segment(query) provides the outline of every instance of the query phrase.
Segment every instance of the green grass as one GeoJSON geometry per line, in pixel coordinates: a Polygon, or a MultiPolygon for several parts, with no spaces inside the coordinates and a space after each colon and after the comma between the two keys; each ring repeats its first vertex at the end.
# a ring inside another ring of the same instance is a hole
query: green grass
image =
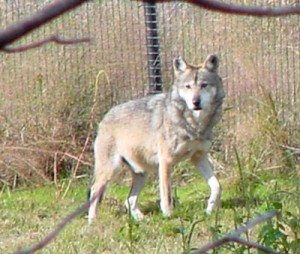
{"type": "MultiPolygon", "coordinates": [[[[260,242],[276,249],[282,253],[297,253],[299,246],[300,224],[297,219],[300,215],[299,198],[299,176],[295,173],[286,174],[263,171],[255,177],[242,172],[244,181],[240,182],[241,176],[237,175],[229,178],[220,177],[223,188],[222,208],[210,216],[204,215],[205,203],[210,191],[202,178],[193,173],[187,179],[192,179],[189,183],[175,182],[173,189],[175,193],[176,207],[171,218],[164,218],[159,210],[157,183],[148,183],[141,196],[141,207],[147,214],[147,218],[139,223],[131,220],[123,207],[124,201],[129,191],[129,187],[125,185],[114,184],[110,186],[98,211],[98,217],[92,225],[88,226],[84,213],[67,226],[56,239],[39,253],[183,253],[200,246],[232,230],[239,225],[258,214],[274,209],[278,209],[282,212],[282,216],[255,228],[247,235],[251,240],[260,242]]],[[[0,194],[1,220],[0,235],[0,253],[12,253],[22,247],[29,246],[41,239],[65,216],[86,201],[87,181],[83,180],[72,184],[66,195],[63,195],[66,185],[61,182],[59,186],[50,185],[36,188],[13,191],[4,188],[0,194]]],[[[213,253],[258,253],[254,250],[248,251],[242,246],[230,244],[213,253]]],[[[177,174],[174,179],[178,178],[177,174]]]]}

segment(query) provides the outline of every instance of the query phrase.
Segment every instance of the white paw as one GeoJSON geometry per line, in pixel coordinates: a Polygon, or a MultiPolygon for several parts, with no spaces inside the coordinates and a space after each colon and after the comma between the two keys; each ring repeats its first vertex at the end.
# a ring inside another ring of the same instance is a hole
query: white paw
{"type": "Polygon", "coordinates": [[[206,210],[205,209],[206,214],[210,215],[213,211],[214,210],[215,210],[219,207],[220,207],[221,202],[219,197],[218,199],[214,200],[209,200],[208,203],[206,210]]]}
{"type": "Polygon", "coordinates": [[[138,209],[135,209],[131,210],[131,215],[133,218],[134,219],[137,221],[143,220],[145,217],[145,215],[138,209]]]}
{"type": "Polygon", "coordinates": [[[173,209],[172,205],[167,206],[162,203],[161,204],[161,210],[164,216],[166,217],[170,217],[172,213],[173,209]]]}
{"type": "Polygon", "coordinates": [[[88,218],[88,224],[91,225],[93,220],[94,220],[95,216],[96,215],[90,215],[89,213],[88,218]]]}
{"type": "Polygon", "coordinates": [[[130,203],[127,199],[125,202],[125,206],[128,212],[129,210],[130,212],[130,213],[133,218],[134,219],[138,221],[144,219],[145,216],[144,215],[136,206],[136,204],[130,204],[130,203]],[[133,208],[134,207],[136,208],[133,208]]]}
{"type": "Polygon", "coordinates": [[[205,212],[207,215],[211,215],[211,214],[213,210],[213,208],[211,207],[207,207],[205,211],[205,212]]]}

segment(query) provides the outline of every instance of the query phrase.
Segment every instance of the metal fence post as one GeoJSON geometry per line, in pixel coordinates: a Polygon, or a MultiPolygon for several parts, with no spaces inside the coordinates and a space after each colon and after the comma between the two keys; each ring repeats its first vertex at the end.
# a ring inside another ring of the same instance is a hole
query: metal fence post
{"type": "Polygon", "coordinates": [[[146,37],[147,55],[148,67],[149,89],[149,94],[153,94],[162,92],[162,77],[161,70],[160,47],[159,42],[158,25],[156,7],[155,1],[149,0],[144,2],[145,23],[146,29],[146,37]]]}

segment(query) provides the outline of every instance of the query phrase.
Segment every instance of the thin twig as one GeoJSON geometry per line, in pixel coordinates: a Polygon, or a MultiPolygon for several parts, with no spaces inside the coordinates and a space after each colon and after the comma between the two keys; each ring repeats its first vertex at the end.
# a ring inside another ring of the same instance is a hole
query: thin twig
{"type": "Polygon", "coordinates": [[[47,5],[42,9],[33,14],[28,16],[19,22],[11,25],[4,30],[0,32],[0,49],[4,49],[7,45],[12,43],[18,39],[44,24],[50,21],[64,13],[71,10],[87,1],[88,0],[57,0],[47,5]]]}
{"type": "Polygon", "coordinates": [[[90,206],[92,202],[96,200],[99,196],[101,196],[105,188],[106,187],[102,187],[96,194],[93,198],[86,202],[74,211],[68,215],[64,218],[62,220],[56,227],[56,228],[47,235],[40,241],[32,246],[32,247],[19,250],[14,254],[32,254],[39,250],[43,248],[47,245],[59,234],[61,230],[75,218],[80,214],[86,211],[90,206]]]}
{"type": "Polygon", "coordinates": [[[278,211],[270,211],[251,220],[246,223],[247,224],[242,225],[237,229],[229,233],[215,241],[214,241],[203,246],[199,249],[194,251],[193,254],[204,254],[208,252],[208,251],[216,248],[226,243],[231,241],[246,245],[249,247],[258,249],[265,252],[266,253],[274,254],[278,254],[278,253],[271,249],[255,243],[239,238],[240,235],[246,232],[255,226],[278,215],[278,211]]]}
{"type": "Polygon", "coordinates": [[[25,147],[9,146],[5,146],[0,149],[2,150],[19,150],[30,151],[38,153],[58,154],[69,157],[70,158],[80,162],[81,164],[89,166],[94,166],[89,162],[85,161],[79,158],[78,157],[67,152],[55,151],[45,149],[35,148],[25,147]]]}
{"type": "Polygon", "coordinates": [[[1,50],[7,53],[13,53],[20,52],[35,48],[39,47],[45,44],[50,42],[54,42],[58,44],[66,45],[75,44],[86,42],[90,42],[92,40],[89,38],[81,38],[65,39],[60,37],[56,35],[52,35],[40,41],[35,42],[15,48],[5,47],[2,49],[1,50]]]}
{"type": "Polygon", "coordinates": [[[57,152],[55,152],[54,157],[53,173],[53,180],[56,187],[57,185],[57,152]]]}
{"type": "Polygon", "coordinates": [[[281,145],[279,146],[285,149],[289,150],[297,154],[298,153],[299,155],[300,151],[300,148],[286,145],[281,145]]]}

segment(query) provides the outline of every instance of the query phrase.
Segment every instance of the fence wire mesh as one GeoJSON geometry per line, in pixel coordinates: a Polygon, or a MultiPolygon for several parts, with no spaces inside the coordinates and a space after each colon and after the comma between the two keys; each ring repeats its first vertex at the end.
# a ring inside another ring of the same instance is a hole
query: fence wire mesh
{"type": "MultiPolygon", "coordinates": [[[[8,182],[18,169],[17,175],[22,174],[27,181],[33,181],[32,174],[39,178],[48,178],[48,174],[57,162],[58,171],[73,168],[74,162],[67,161],[65,153],[58,159],[54,156],[56,151],[62,151],[77,155],[85,139],[86,131],[92,120],[94,129],[105,112],[114,105],[147,94],[149,86],[148,77],[145,19],[143,3],[138,1],[105,0],[101,1],[91,1],[79,8],[63,16],[20,40],[16,45],[25,44],[56,33],[67,38],[90,36],[93,43],[73,46],[48,45],[22,53],[0,55],[0,84],[1,88],[0,101],[0,138],[3,145],[0,163],[1,167],[0,178],[8,182]],[[96,107],[95,114],[92,107],[96,107]],[[43,153],[42,148],[48,151],[43,153]]],[[[264,97],[271,95],[279,111],[280,117],[291,131],[295,132],[299,126],[300,48],[300,23],[299,16],[291,16],[276,18],[262,18],[227,15],[201,9],[187,3],[175,1],[157,4],[159,38],[164,89],[167,90],[172,82],[172,58],[181,55],[189,62],[197,64],[202,62],[208,53],[217,53],[221,60],[220,69],[227,91],[226,108],[232,108],[224,113],[225,138],[237,133],[237,129],[251,125],[251,116],[262,108],[265,102],[264,97]]],[[[0,26],[3,28],[38,10],[51,1],[22,0],[0,1],[0,26]]],[[[236,3],[274,6],[299,3],[299,1],[255,0],[257,1],[230,1],[236,3]]],[[[87,160],[92,161],[88,155],[87,160]]]]}

